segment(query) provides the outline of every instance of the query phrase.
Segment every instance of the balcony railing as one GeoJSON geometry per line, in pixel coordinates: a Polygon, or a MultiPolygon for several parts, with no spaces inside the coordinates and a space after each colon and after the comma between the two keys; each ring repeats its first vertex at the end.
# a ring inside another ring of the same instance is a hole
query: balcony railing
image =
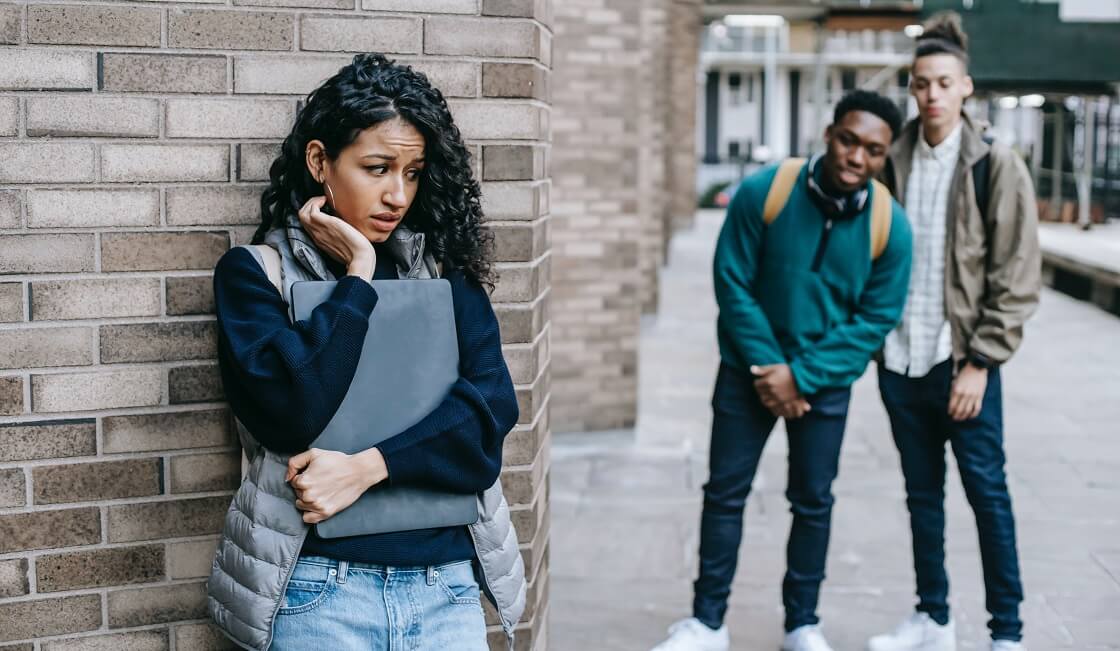
{"type": "MultiPolygon", "coordinates": [[[[859,32],[839,31],[826,32],[824,47],[825,52],[831,54],[900,54],[912,52],[913,41],[902,32],[874,30],[864,30],[859,32]]],[[[767,48],[766,28],[742,27],[722,25],[710,26],[703,31],[702,51],[706,53],[765,53],[767,48]]],[[[783,32],[777,40],[779,54],[791,52],[789,45],[790,39],[783,32]]]]}

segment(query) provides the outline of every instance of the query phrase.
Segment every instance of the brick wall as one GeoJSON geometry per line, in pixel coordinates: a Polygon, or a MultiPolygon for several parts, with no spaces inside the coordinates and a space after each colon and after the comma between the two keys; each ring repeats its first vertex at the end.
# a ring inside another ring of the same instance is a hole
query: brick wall
{"type": "Polygon", "coordinates": [[[421,68],[449,96],[458,123],[475,152],[487,213],[496,231],[501,282],[493,295],[521,405],[522,421],[507,440],[504,481],[532,583],[518,648],[545,648],[547,611],[549,332],[548,148],[551,35],[550,0],[217,0],[84,3],[0,2],[0,649],[212,649],[229,647],[204,618],[204,583],[221,524],[239,475],[238,451],[214,361],[215,329],[209,274],[228,247],[247,242],[259,219],[258,199],[268,166],[295,115],[298,99],[361,50],[386,51],[421,68]]]}
{"type": "Polygon", "coordinates": [[[687,224],[695,207],[694,101],[700,15],[700,0],[571,0],[557,5],[554,74],[553,225],[554,257],[553,322],[554,374],[553,421],[557,430],[595,430],[630,427],[636,415],[640,315],[657,310],[658,276],[671,230],[687,224]]]}
{"type": "Polygon", "coordinates": [[[640,140],[639,169],[639,208],[642,220],[639,261],[640,280],[639,293],[640,308],[643,315],[656,313],[658,297],[658,273],[663,263],[667,240],[665,228],[671,217],[672,185],[667,173],[670,157],[677,146],[667,138],[673,118],[668,94],[671,76],[670,59],[670,0],[647,0],[641,4],[641,50],[644,58],[639,79],[642,86],[638,95],[640,140]]]}
{"type": "Polygon", "coordinates": [[[671,181],[671,203],[670,226],[666,230],[666,243],[674,230],[689,226],[697,208],[696,181],[697,156],[695,147],[697,112],[698,66],[702,16],[702,0],[670,0],[670,79],[669,99],[672,116],[670,121],[669,138],[674,145],[670,153],[668,165],[668,177],[671,181]]]}
{"type": "Polygon", "coordinates": [[[640,257],[643,226],[639,178],[643,151],[640,103],[642,64],[641,2],[637,0],[571,0],[556,4],[553,143],[554,338],[554,388],[553,421],[558,431],[620,428],[632,424],[635,416],[637,330],[640,313],[640,257]]]}

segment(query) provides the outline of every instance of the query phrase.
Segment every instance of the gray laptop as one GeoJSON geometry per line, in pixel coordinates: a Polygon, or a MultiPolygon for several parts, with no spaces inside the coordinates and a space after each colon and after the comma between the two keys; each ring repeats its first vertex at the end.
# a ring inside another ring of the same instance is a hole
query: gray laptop
{"type": "MultiPolygon", "coordinates": [[[[312,446],[351,454],[367,449],[413,426],[440,405],[459,376],[459,355],[451,290],[447,280],[379,280],[372,283],[379,297],[373,312],[354,378],[338,410],[312,446]]],[[[319,537],[332,538],[471,524],[478,520],[476,496],[445,493],[413,487],[377,485],[369,490],[349,507],[315,526],[319,537]]],[[[329,299],[336,281],[302,281],[292,284],[292,304],[295,320],[308,320],[315,307],[329,299]]]]}

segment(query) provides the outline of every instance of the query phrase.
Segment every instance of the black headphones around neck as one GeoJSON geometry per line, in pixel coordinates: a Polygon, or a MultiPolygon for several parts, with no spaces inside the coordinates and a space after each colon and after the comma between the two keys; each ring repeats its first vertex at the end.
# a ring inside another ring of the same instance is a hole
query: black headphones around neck
{"type": "Polygon", "coordinates": [[[816,154],[809,162],[807,173],[807,183],[809,196],[825,215],[829,219],[851,219],[858,215],[865,209],[870,194],[866,186],[842,198],[833,197],[824,191],[815,179],[815,171],[823,158],[823,154],[816,154]]]}

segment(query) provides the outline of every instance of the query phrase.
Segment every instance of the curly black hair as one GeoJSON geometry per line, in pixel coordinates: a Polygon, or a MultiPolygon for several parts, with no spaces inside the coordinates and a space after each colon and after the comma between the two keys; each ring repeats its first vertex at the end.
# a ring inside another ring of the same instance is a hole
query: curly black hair
{"type": "Polygon", "coordinates": [[[838,123],[844,116],[853,111],[863,111],[871,113],[879,117],[887,123],[891,131],[892,140],[898,136],[901,130],[903,121],[902,115],[898,107],[889,99],[884,96],[874,92],[865,90],[855,90],[845,94],[835,108],[833,124],[838,123]]]}
{"type": "Polygon", "coordinates": [[[458,269],[475,282],[494,287],[492,264],[493,233],[483,225],[480,188],[470,165],[471,156],[441,92],[432,86],[425,75],[376,53],[360,54],[309,95],[269,172],[270,183],[261,196],[261,223],[252,241],[260,244],[270,229],[284,224],[288,214],[311,197],[323,194],[322,186],[309,174],[304,153],[310,140],[323,141],[327,157],[334,159],[366,129],[397,117],[417,128],[425,140],[425,162],[416,196],[402,223],[414,232],[424,233],[429,253],[446,267],[458,269]]]}

